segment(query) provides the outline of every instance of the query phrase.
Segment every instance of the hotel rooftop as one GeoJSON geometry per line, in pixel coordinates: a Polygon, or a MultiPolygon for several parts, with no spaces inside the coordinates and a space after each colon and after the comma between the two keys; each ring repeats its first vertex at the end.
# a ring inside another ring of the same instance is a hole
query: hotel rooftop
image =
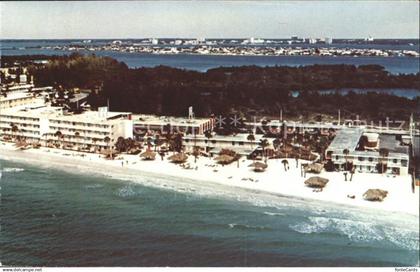
{"type": "Polygon", "coordinates": [[[161,126],[169,124],[173,126],[198,126],[204,123],[209,121],[209,118],[192,118],[192,119],[180,117],[157,116],[155,115],[134,114],[132,115],[134,123],[148,125],[157,125],[161,126]]]}
{"type": "Polygon", "coordinates": [[[363,134],[364,130],[365,129],[359,128],[343,128],[337,132],[337,134],[328,148],[328,150],[338,150],[343,151],[344,149],[348,149],[349,151],[353,151],[357,148],[359,141],[363,134]]]}

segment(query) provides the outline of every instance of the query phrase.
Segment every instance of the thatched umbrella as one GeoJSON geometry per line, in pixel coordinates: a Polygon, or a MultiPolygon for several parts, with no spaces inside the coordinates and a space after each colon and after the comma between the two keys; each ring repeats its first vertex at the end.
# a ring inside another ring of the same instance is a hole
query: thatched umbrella
{"type": "Polygon", "coordinates": [[[264,168],[264,169],[268,167],[268,165],[264,163],[260,162],[255,162],[251,163],[248,167],[263,168],[264,168]]]}
{"type": "Polygon", "coordinates": [[[113,159],[118,152],[116,151],[118,150],[108,149],[103,149],[101,153],[106,157],[104,158],[109,158],[113,159]]]}
{"type": "Polygon", "coordinates": [[[15,146],[19,148],[25,148],[29,145],[28,144],[25,140],[20,140],[16,142],[15,146]]]}
{"type": "Polygon", "coordinates": [[[389,191],[378,189],[368,189],[363,195],[364,199],[370,201],[383,201],[383,199],[387,196],[388,192],[389,191]]]}
{"type": "Polygon", "coordinates": [[[147,150],[141,154],[140,153],[140,157],[141,157],[145,160],[154,160],[156,156],[156,153],[150,150],[147,150]]]}
{"type": "Polygon", "coordinates": [[[311,177],[303,183],[309,187],[317,188],[321,188],[325,187],[329,180],[327,179],[316,176],[312,177],[311,177]]]}
{"type": "Polygon", "coordinates": [[[218,163],[223,164],[228,164],[232,163],[235,159],[234,157],[224,154],[222,155],[220,155],[213,160],[216,160],[218,163]]]}
{"type": "Polygon", "coordinates": [[[167,158],[170,160],[174,163],[181,163],[185,162],[188,158],[188,156],[186,154],[182,153],[179,153],[175,154],[167,158]]]}
{"type": "Polygon", "coordinates": [[[322,170],[324,166],[322,165],[324,164],[318,163],[313,163],[306,165],[304,168],[304,169],[306,172],[319,173],[317,174],[321,173],[322,170]]]}
{"type": "Polygon", "coordinates": [[[253,170],[256,172],[264,172],[265,170],[265,168],[261,167],[255,167],[253,170]]]}

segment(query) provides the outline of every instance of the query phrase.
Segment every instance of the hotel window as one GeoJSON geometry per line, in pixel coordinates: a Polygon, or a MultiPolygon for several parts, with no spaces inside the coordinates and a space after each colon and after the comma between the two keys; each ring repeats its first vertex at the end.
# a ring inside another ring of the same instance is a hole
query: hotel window
{"type": "Polygon", "coordinates": [[[408,160],[401,160],[401,165],[404,167],[406,167],[408,162],[406,161],[408,160]]]}
{"type": "Polygon", "coordinates": [[[337,154],[336,156],[336,160],[339,160],[339,156],[337,154]]]}
{"type": "Polygon", "coordinates": [[[398,160],[397,159],[393,159],[393,163],[396,164],[397,164],[398,160]]]}
{"type": "Polygon", "coordinates": [[[368,158],[369,162],[373,162],[373,158],[371,157],[368,158]]]}

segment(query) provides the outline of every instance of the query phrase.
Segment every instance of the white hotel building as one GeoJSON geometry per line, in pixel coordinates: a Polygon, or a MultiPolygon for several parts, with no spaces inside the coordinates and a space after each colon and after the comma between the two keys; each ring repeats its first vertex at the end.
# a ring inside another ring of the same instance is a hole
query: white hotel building
{"type": "Polygon", "coordinates": [[[401,145],[400,141],[396,140],[395,135],[385,135],[373,133],[366,133],[363,128],[344,128],[339,130],[326,152],[326,157],[334,163],[336,169],[343,170],[346,162],[351,162],[357,172],[378,172],[377,168],[379,163],[386,165],[384,169],[385,173],[389,174],[402,175],[408,174],[409,162],[408,147],[401,145]],[[389,151],[387,156],[383,156],[378,152],[382,147],[389,151]],[[358,150],[361,142],[365,142],[365,151],[358,150]],[[344,155],[344,149],[347,149],[349,153],[344,155]]]}
{"type": "Polygon", "coordinates": [[[133,124],[131,118],[131,113],[121,112],[108,112],[106,107],[98,109],[100,111],[87,111],[80,114],[65,113],[62,107],[52,107],[39,100],[18,98],[10,102],[11,97],[0,102],[7,101],[0,110],[0,137],[5,140],[12,140],[18,137],[25,139],[29,143],[35,143],[46,144],[50,142],[58,142],[65,148],[77,150],[99,150],[114,145],[119,137],[128,138],[133,136],[133,124]],[[61,137],[55,136],[61,134],[61,137]]]}

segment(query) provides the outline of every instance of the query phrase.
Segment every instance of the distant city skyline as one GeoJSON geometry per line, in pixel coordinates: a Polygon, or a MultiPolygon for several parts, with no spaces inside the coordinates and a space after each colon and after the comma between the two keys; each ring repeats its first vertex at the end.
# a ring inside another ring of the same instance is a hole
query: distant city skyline
{"type": "Polygon", "coordinates": [[[104,39],[169,38],[244,38],[252,37],[265,38],[288,38],[292,36],[320,38],[329,37],[337,39],[344,38],[354,39],[372,37],[376,39],[387,38],[406,39],[419,39],[419,2],[415,0],[409,1],[331,1],[144,1],[137,1],[55,2],[0,2],[1,39],[104,39]]]}

